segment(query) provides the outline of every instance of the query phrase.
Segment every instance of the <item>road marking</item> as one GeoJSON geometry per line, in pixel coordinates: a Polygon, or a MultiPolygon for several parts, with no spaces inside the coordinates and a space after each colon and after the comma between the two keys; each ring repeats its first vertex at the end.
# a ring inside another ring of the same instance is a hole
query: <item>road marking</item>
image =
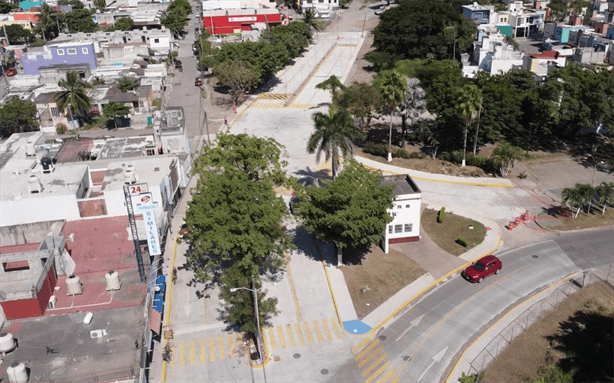
{"type": "Polygon", "coordinates": [[[365,369],[362,373],[363,377],[366,376],[373,370],[388,357],[387,356],[386,354],[382,354],[377,360],[365,369]]]}
{"type": "Polygon", "coordinates": [[[357,346],[352,349],[352,353],[356,353],[360,350],[377,335],[373,332],[372,333],[366,336],[357,346]]]}
{"type": "Polygon", "coordinates": [[[397,377],[394,377],[396,378],[392,380],[391,383],[398,383],[400,378],[398,375],[397,377]]]}
{"type": "Polygon", "coordinates": [[[271,348],[273,351],[277,350],[277,347],[275,339],[274,334],[273,328],[269,327],[268,330],[269,337],[268,335],[269,340],[269,344],[271,348]]]}
{"type": "Polygon", "coordinates": [[[219,359],[223,360],[225,359],[224,344],[224,337],[223,335],[219,335],[218,342],[219,359]]]}
{"type": "Polygon", "coordinates": [[[313,326],[319,343],[323,343],[323,337],[320,330],[317,320],[313,320],[313,326]]]}
{"type": "Polygon", "coordinates": [[[365,383],[370,383],[383,373],[391,364],[391,363],[392,362],[388,361],[383,365],[374,373],[367,379],[365,383]]]}
{"type": "Polygon", "coordinates": [[[214,338],[209,338],[209,358],[210,362],[214,362],[215,360],[215,342],[214,338]]]}
{"type": "Polygon", "coordinates": [[[394,375],[396,371],[394,369],[390,369],[387,374],[377,381],[377,383],[385,383],[394,375]]]}
{"type": "Polygon", "coordinates": [[[196,353],[195,340],[192,339],[190,342],[190,348],[189,363],[192,367],[195,364],[196,360],[196,353]]]}
{"type": "Polygon", "coordinates": [[[280,342],[281,348],[285,349],[286,347],[285,339],[284,336],[282,326],[277,326],[279,342],[280,342]]]}
{"type": "Polygon", "coordinates": [[[314,341],[309,327],[309,323],[305,321],[304,324],[305,332],[307,336],[308,340],[310,344],[314,344],[314,341]]]}
{"type": "Polygon", "coordinates": [[[322,319],[321,321],[324,329],[325,334],[328,340],[328,341],[332,341],[333,339],[330,331],[328,327],[328,324],[326,319],[322,319]]]}
{"type": "Polygon", "coordinates": [[[331,318],[330,321],[333,329],[336,335],[337,339],[342,339],[342,334],[338,325],[338,323],[336,319],[335,318],[331,318]]]}
{"type": "Polygon", "coordinates": [[[374,358],[379,354],[383,352],[383,346],[381,346],[376,349],[376,350],[363,360],[358,363],[358,368],[362,368],[366,365],[374,358]]]}
{"type": "Polygon", "coordinates": [[[234,358],[235,354],[235,347],[234,338],[233,334],[228,334],[228,344],[229,358],[234,358]]]}
{"type": "Polygon", "coordinates": [[[171,368],[175,368],[176,366],[175,362],[177,353],[176,352],[176,346],[172,345],[174,346],[171,346],[171,356],[170,366],[171,368]]]}
{"type": "Polygon", "coordinates": [[[424,314],[422,314],[422,315],[413,320],[405,331],[395,339],[395,342],[398,342],[400,338],[404,336],[412,327],[417,327],[424,316],[424,314]]]}
{"type": "Polygon", "coordinates": [[[185,342],[181,342],[180,344],[179,355],[179,363],[181,367],[184,367],[185,365],[185,356],[186,352],[185,347],[185,342]]]}
{"type": "Polygon", "coordinates": [[[419,382],[422,378],[431,367],[436,363],[440,362],[447,350],[448,348],[447,346],[434,356],[432,358],[433,360],[426,369],[424,369],[422,373],[418,379],[419,382]]]}
{"type": "Polygon", "coordinates": [[[363,350],[357,355],[356,354],[355,358],[357,361],[361,359],[363,357],[378,344],[379,344],[379,339],[375,339],[375,341],[373,342],[367,347],[363,350]]]}
{"type": "Polygon", "coordinates": [[[300,310],[295,288],[292,277],[291,269],[289,263],[288,257],[288,253],[286,251],[285,257],[286,255],[286,266],[288,278],[290,285],[291,290],[295,305],[295,307],[297,314],[298,321],[300,322],[302,319],[300,310]]]}
{"type": "Polygon", "coordinates": [[[205,363],[206,359],[205,343],[205,339],[204,338],[200,338],[199,341],[199,355],[200,363],[203,364],[205,363]]]}
{"type": "Polygon", "coordinates": [[[292,328],[290,324],[287,324],[286,327],[287,334],[289,339],[290,346],[292,347],[296,347],[296,343],[293,335],[292,328]]]}
{"type": "Polygon", "coordinates": [[[295,324],[295,328],[297,332],[297,337],[298,335],[300,345],[303,346],[305,345],[305,340],[304,340],[300,325],[301,324],[297,323],[295,324]]]}

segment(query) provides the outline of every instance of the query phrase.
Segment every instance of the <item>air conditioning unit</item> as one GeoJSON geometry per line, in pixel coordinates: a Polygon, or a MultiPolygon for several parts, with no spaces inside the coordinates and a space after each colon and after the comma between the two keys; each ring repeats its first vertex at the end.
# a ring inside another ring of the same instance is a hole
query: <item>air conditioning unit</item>
{"type": "Polygon", "coordinates": [[[50,309],[54,309],[56,307],[57,303],[57,299],[55,295],[53,295],[49,298],[48,307],[50,309]]]}
{"type": "Polygon", "coordinates": [[[30,193],[42,193],[43,189],[43,186],[37,176],[32,174],[28,178],[28,189],[30,193]]]}
{"type": "Polygon", "coordinates": [[[137,182],[136,174],[136,170],[135,170],[133,165],[127,165],[125,169],[124,170],[124,180],[125,184],[133,184],[137,182]]]}

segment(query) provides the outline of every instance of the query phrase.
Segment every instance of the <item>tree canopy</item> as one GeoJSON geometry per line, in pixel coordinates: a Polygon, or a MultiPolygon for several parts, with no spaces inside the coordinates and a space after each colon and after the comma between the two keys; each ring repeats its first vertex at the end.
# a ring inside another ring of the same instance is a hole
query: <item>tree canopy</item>
{"type": "Polygon", "coordinates": [[[131,108],[123,104],[115,102],[111,102],[103,105],[103,115],[104,117],[113,119],[114,121],[115,129],[117,126],[115,120],[116,118],[120,118],[128,116],[130,114],[131,108]]]}
{"type": "Polygon", "coordinates": [[[129,17],[123,17],[114,22],[114,29],[116,30],[127,31],[131,30],[134,24],[134,21],[129,17]]]}
{"type": "Polygon", "coordinates": [[[8,99],[0,109],[0,135],[7,136],[13,133],[18,132],[29,131],[38,128],[39,124],[37,118],[37,111],[35,103],[29,100],[23,100],[16,96],[11,96],[8,99]]]}
{"type": "Polygon", "coordinates": [[[27,38],[28,39],[32,39],[33,37],[31,30],[25,29],[22,25],[16,24],[10,24],[12,25],[7,25],[0,29],[0,36],[7,37],[11,44],[13,44],[19,41],[25,42],[27,38]],[[6,29],[6,34],[5,36],[4,27],[6,29]]]}
{"type": "Polygon", "coordinates": [[[477,32],[477,28],[474,22],[460,13],[451,3],[436,1],[404,1],[395,7],[382,14],[380,22],[373,31],[375,52],[367,55],[367,59],[372,62],[384,60],[392,60],[422,58],[431,53],[437,59],[451,58],[455,50],[459,54],[468,50],[472,45],[477,32]]]}
{"type": "Polygon", "coordinates": [[[124,76],[125,77],[122,77],[118,83],[118,87],[121,92],[124,93],[130,90],[133,90],[138,86],[139,82],[138,80],[133,78],[124,76]]]}
{"type": "Polygon", "coordinates": [[[179,8],[174,11],[167,11],[165,15],[161,20],[161,24],[168,28],[173,34],[180,34],[183,30],[185,26],[187,26],[188,22],[186,18],[187,14],[184,13],[183,8],[179,8]]]}
{"type": "Polygon", "coordinates": [[[66,22],[71,33],[80,32],[85,32],[89,33],[94,32],[98,30],[98,25],[93,21],[92,16],[90,10],[84,9],[76,9],[64,15],[66,18],[66,22]]]}
{"type": "Polygon", "coordinates": [[[333,182],[328,182],[325,187],[307,187],[299,202],[299,214],[307,231],[315,235],[319,240],[327,242],[334,242],[339,249],[353,248],[379,242],[382,237],[386,226],[392,219],[387,210],[393,206],[392,187],[383,185],[381,174],[377,172],[372,172],[352,159],[348,159],[344,165],[344,169],[333,182]]]}

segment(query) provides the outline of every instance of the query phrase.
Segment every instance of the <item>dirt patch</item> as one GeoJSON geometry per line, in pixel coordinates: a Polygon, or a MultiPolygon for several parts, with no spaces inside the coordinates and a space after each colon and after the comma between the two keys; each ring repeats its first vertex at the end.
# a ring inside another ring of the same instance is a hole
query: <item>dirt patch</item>
{"type": "Polygon", "coordinates": [[[486,370],[482,382],[496,383],[530,381],[546,370],[545,365],[559,363],[565,372],[567,367],[578,369],[569,381],[602,381],[603,373],[611,382],[612,366],[612,332],[611,317],[614,312],[614,297],[611,286],[602,282],[583,289],[572,295],[515,339],[494,361],[486,370]],[[596,316],[606,316],[605,328],[591,328],[591,324],[600,323],[594,320],[596,316]],[[577,338],[571,343],[569,336],[577,338]],[[601,348],[603,342],[610,343],[601,348]],[[594,355],[605,351],[605,355],[594,355]]]}
{"type": "Polygon", "coordinates": [[[536,223],[543,227],[562,231],[611,226],[614,226],[614,207],[607,207],[604,215],[600,206],[592,206],[590,214],[586,213],[586,208],[582,209],[576,218],[573,218],[576,209],[571,210],[570,208],[562,206],[552,206],[546,209],[535,218],[536,223]]]}
{"type": "Polygon", "coordinates": [[[428,158],[424,159],[413,159],[393,158],[391,163],[384,158],[366,153],[360,148],[355,148],[356,155],[382,163],[388,164],[404,168],[436,174],[441,174],[454,176],[475,177],[490,177],[481,168],[470,166],[463,167],[449,162],[436,159],[432,159],[428,158]]]}
{"type": "Polygon", "coordinates": [[[344,261],[346,265],[341,268],[343,272],[358,318],[362,319],[396,293],[425,273],[424,269],[416,262],[399,252],[391,249],[389,254],[385,254],[379,246],[373,245],[368,249],[355,249],[344,252],[344,261]]]}
{"type": "Polygon", "coordinates": [[[442,223],[437,222],[438,211],[430,209],[425,209],[421,218],[421,223],[423,228],[434,243],[447,252],[457,256],[480,244],[484,240],[486,233],[486,228],[479,222],[447,212],[445,213],[445,217],[442,223]],[[465,238],[469,245],[465,247],[456,242],[460,238],[465,238]]]}
{"type": "Polygon", "coordinates": [[[346,80],[344,85],[348,86],[352,84],[353,82],[372,83],[373,77],[375,73],[372,68],[372,64],[365,59],[365,55],[372,50],[373,40],[373,35],[371,31],[376,27],[379,22],[379,18],[367,20],[365,24],[365,32],[366,34],[365,39],[361,48],[346,80]]]}

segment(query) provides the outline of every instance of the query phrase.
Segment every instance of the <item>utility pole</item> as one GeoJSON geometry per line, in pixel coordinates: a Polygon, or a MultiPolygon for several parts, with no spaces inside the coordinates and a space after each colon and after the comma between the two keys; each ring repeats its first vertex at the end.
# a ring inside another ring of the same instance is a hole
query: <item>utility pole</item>
{"type": "Polygon", "coordinates": [[[5,40],[6,38],[7,45],[10,45],[10,43],[7,32],[6,31],[6,27],[4,23],[3,26],[2,24],[5,40]]]}

